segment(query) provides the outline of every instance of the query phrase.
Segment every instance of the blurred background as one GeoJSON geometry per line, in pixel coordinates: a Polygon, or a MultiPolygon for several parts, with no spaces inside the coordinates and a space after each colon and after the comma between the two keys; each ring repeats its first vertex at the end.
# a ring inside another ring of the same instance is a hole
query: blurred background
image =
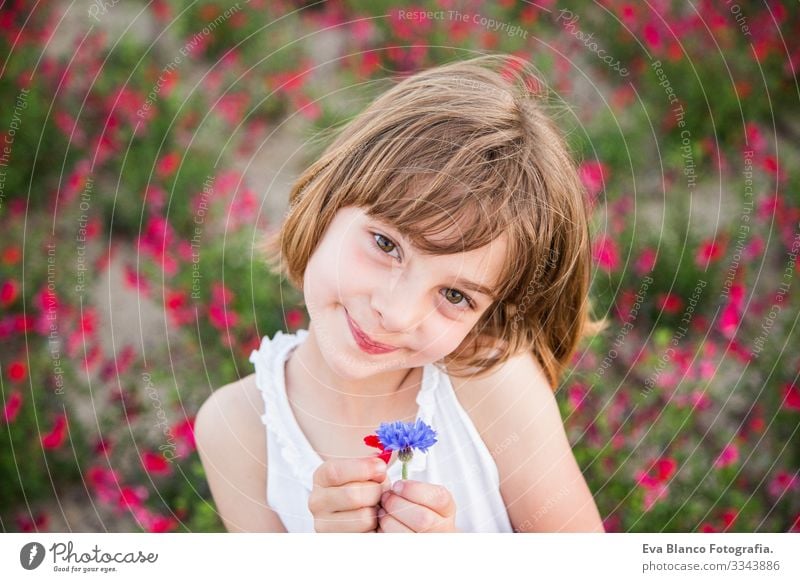
{"type": "Polygon", "coordinates": [[[433,65],[492,52],[513,53],[530,59],[564,107],[557,117],[576,155],[593,211],[596,314],[610,318],[609,329],[585,343],[556,393],[572,444],[609,532],[800,532],[800,396],[797,322],[800,304],[800,116],[798,3],[789,1],[599,2],[421,1],[413,5],[382,1],[265,1],[96,0],[39,2],[6,0],[0,4],[0,439],[0,525],[3,531],[222,531],[193,441],[194,414],[213,389],[253,373],[248,357],[262,336],[308,327],[299,293],[266,269],[252,245],[282,222],[292,181],[328,143],[333,133],[400,77],[433,65]]]}

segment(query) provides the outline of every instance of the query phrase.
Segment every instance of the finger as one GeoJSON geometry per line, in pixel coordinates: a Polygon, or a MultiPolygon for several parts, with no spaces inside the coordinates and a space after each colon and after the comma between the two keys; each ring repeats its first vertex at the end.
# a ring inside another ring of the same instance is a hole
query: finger
{"type": "Polygon", "coordinates": [[[343,485],[350,482],[356,482],[374,480],[380,483],[386,478],[386,464],[381,460],[375,457],[360,458],[340,459],[327,461],[321,464],[315,471],[313,475],[313,483],[321,487],[334,487],[343,485]]]}
{"type": "Polygon", "coordinates": [[[416,533],[391,515],[387,514],[382,508],[378,512],[378,521],[379,525],[378,530],[379,533],[416,533]]]}
{"type": "Polygon", "coordinates": [[[388,474],[386,478],[381,484],[381,492],[390,491],[392,487],[392,483],[388,476],[388,474]]]}
{"type": "Polygon", "coordinates": [[[455,512],[456,508],[455,503],[450,492],[443,486],[424,482],[405,479],[394,483],[392,490],[396,494],[412,502],[429,508],[444,517],[451,517],[455,512]]]}
{"type": "Polygon", "coordinates": [[[319,488],[308,508],[314,513],[347,511],[364,507],[373,507],[379,504],[381,494],[385,490],[382,485],[373,481],[362,481],[335,487],[319,488]]]}
{"type": "Polygon", "coordinates": [[[383,496],[382,500],[381,507],[387,514],[396,519],[409,529],[416,532],[430,532],[435,531],[445,522],[445,518],[426,506],[420,505],[410,501],[396,494],[390,493],[383,496]]]}
{"type": "Polygon", "coordinates": [[[348,533],[359,533],[373,531],[378,527],[377,511],[375,507],[366,507],[354,510],[330,513],[320,517],[315,517],[314,522],[315,531],[321,533],[339,532],[348,533]]]}

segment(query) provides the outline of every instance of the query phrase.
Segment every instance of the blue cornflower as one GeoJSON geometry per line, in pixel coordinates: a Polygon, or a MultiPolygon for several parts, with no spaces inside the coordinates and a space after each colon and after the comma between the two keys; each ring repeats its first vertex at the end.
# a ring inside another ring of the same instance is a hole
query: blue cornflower
{"type": "Polygon", "coordinates": [[[402,463],[402,478],[407,479],[407,463],[413,458],[413,449],[418,449],[422,452],[427,452],[427,449],[437,442],[436,433],[432,428],[420,419],[416,419],[415,423],[407,423],[400,421],[389,423],[382,423],[376,432],[385,450],[397,450],[399,459],[402,463]]]}

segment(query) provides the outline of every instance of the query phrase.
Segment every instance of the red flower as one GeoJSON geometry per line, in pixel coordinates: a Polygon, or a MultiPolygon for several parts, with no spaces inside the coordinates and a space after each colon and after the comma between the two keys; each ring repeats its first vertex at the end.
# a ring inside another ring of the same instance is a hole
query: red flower
{"type": "Polygon", "coordinates": [[[169,532],[175,529],[179,523],[172,517],[152,514],[151,516],[151,520],[146,530],[151,533],[162,533],[169,532]]]}
{"type": "Polygon", "coordinates": [[[10,364],[8,368],[8,376],[11,381],[17,382],[21,382],[26,378],[27,374],[27,367],[23,362],[19,361],[15,361],[10,364]]]}
{"type": "Polygon", "coordinates": [[[783,407],[788,410],[800,411],[800,389],[791,384],[786,384],[783,388],[783,407]]]}
{"type": "Polygon", "coordinates": [[[604,185],[608,181],[609,171],[609,167],[604,163],[595,160],[582,163],[579,169],[579,175],[589,197],[590,202],[593,207],[596,203],[598,194],[603,191],[604,185]]]}
{"type": "Polygon", "coordinates": [[[239,320],[238,314],[230,309],[226,309],[225,305],[211,304],[208,309],[208,315],[210,323],[219,330],[224,331],[232,327],[236,327],[239,320]]]}
{"type": "Polygon", "coordinates": [[[43,512],[39,512],[35,516],[31,517],[30,515],[20,515],[15,518],[15,520],[20,532],[28,533],[33,532],[39,532],[41,529],[46,531],[49,520],[48,515],[43,512]]]}
{"type": "Polygon", "coordinates": [[[665,312],[674,314],[680,311],[683,306],[683,302],[677,294],[671,293],[662,293],[658,295],[657,302],[658,307],[665,312]]]}
{"type": "Polygon", "coordinates": [[[2,418],[6,423],[10,423],[14,421],[22,405],[22,394],[17,390],[13,390],[4,408],[2,418]]]}
{"type": "Polygon", "coordinates": [[[730,528],[734,524],[738,517],[738,511],[734,508],[729,508],[722,513],[721,517],[726,529],[730,528]]]}
{"type": "Polygon", "coordinates": [[[717,240],[713,240],[709,239],[702,242],[697,249],[695,258],[697,266],[707,267],[710,262],[715,261],[721,258],[724,252],[724,242],[717,240]]]}
{"type": "Polygon", "coordinates": [[[196,443],[194,435],[194,425],[195,417],[188,417],[183,420],[178,422],[171,427],[172,433],[176,436],[177,440],[176,457],[181,458],[187,457],[190,453],[196,449],[196,443]]]}
{"type": "Polygon", "coordinates": [[[714,466],[718,468],[724,468],[734,464],[739,460],[739,451],[737,445],[731,442],[725,445],[725,446],[715,461],[714,466]]]}
{"type": "Polygon", "coordinates": [[[161,178],[167,177],[174,173],[178,167],[180,162],[180,155],[176,152],[170,152],[160,159],[157,164],[157,173],[161,178]]]}
{"type": "Polygon", "coordinates": [[[160,454],[148,451],[144,453],[142,460],[145,468],[148,473],[155,475],[163,475],[168,474],[172,471],[167,460],[160,454]]]}
{"type": "Polygon", "coordinates": [[[287,325],[290,329],[294,329],[299,328],[303,321],[303,315],[301,311],[297,309],[290,309],[286,314],[286,319],[287,325]]]}
{"type": "Polygon", "coordinates": [[[212,286],[212,302],[218,304],[227,305],[235,298],[235,294],[223,284],[215,281],[212,286]]]}
{"type": "Polygon", "coordinates": [[[593,256],[595,261],[601,268],[607,272],[612,272],[618,267],[620,261],[616,243],[609,237],[602,233],[593,243],[593,256]]]}
{"type": "Polygon", "coordinates": [[[67,428],[67,420],[66,415],[62,413],[56,419],[54,426],[50,433],[42,437],[42,443],[45,448],[50,449],[56,449],[61,447],[66,440],[67,428]]]}
{"type": "Polygon", "coordinates": [[[368,446],[380,449],[381,452],[377,455],[380,458],[388,465],[392,452],[391,450],[385,450],[383,445],[380,441],[379,437],[375,434],[372,434],[364,437],[364,441],[368,446]]]}
{"type": "Polygon", "coordinates": [[[148,496],[147,490],[141,486],[138,487],[124,486],[120,491],[117,501],[117,507],[122,510],[127,509],[132,510],[141,507],[144,501],[148,496]]]}
{"type": "Polygon", "coordinates": [[[19,246],[14,246],[4,249],[2,255],[2,262],[7,265],[11,265],[15,264],[20,260],[21,256],[21,252],[19,246]]]}
{"type": "Polygon", "coordinates": [[[19,294],[19,284],[13,280],[9,280],[4,282],[0,288],[0,305],[4,306],[9,306],[15,301],[19,294]]]}
{"type": "Polygon", "coordinates": [[[643,250],[636,261],[635,266],[636,274],[643,275],[653,270],[656,262],[656,253],[654,249],[648,247],[643,250]]]}

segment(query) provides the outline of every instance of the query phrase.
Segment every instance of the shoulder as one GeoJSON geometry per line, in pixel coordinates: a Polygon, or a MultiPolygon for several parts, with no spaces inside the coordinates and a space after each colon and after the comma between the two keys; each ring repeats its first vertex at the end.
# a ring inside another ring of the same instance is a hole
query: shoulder
{"type": "Polygon", "coordinates": [[[255,373],[215,390],[201,406],[196,416],[194,430],[198,451],[215,504],[227,531],[285,531],[279,518],[267,505],[266,495],[267,467],[266,429],[261,419],[264,411],[263,399],[255,380],[255,373]]]}
{"type": "Polygon", "coordinates": [[[500,489],[515,531],[603,531],[600,516],[568,441],[554,392],[543,370],[530,351],[515,355],[491,372],[471,378],[451,378],[457,398],[469,416],[485,443],[497,466],[500,478],[500,489]]]}

